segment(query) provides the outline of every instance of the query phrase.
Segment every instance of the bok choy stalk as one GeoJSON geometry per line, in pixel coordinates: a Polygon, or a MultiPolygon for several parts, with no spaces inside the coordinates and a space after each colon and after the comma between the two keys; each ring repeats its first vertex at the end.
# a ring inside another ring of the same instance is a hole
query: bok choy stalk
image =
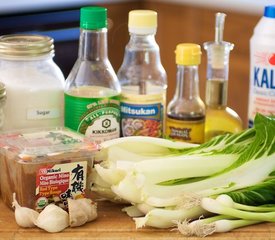
{"type": "Polygon", "coordinates": [[[226,215],[237,218],[241,219],[258,221],[262,221],[275,222],[275,211],[265,212],[252,212],[236,209],[234,207],[230,207],[212,198],[206,197],[202,199],[201,204],[202,208],[203,208],[208,211],[213,213],[226,215]]]}
{"type": "Polygon", "coordinates": [[[148,212],[144,217],[134,218],[134,220],[136,224],[136,228],[140,228],[144,226],[149,226],[159,228],[167,228],[171,227],[171,225],[175,220],[175,219],[179,221],[185,219],[193,219],[197,218],[203,214],[206,214],[206,211],[204,210],[199,206],[198,206],[191,209],[185,210],[187,209],[166,209],[156,208],[148,212]]]}
{"type": "MultiPolygon", "coordinates": [[[[197,181],[222,170],[230,165],[237,160],[239,155],[245,146],[251,144],[255,136],[254,128],[240,134],[235,134],[234,138],[229,134],[217,137],[211,141],[200,146],[188,143],[174,142],[166,139],[162,139],[146,137],[130,137],[111,140],[102,143],[102,149],[97,156],[97,161],[102,163],[95,165],[96,173],[100,175],[100,179],[104,180],[108,186],[119,195],[121,187],[125,192],[121,194],[121,197],[130,202],[142,202],[143,196],[136,195],[139,199],[133,199],[126,189],[132,191],[128,186],[130,177],[135,182],[136,187],[132,185],[131,188],[135,188],[137,192],[141,186],[147,183],[146,187],[156,187],[156,193],[159,188],[167,189],[166,185],[167,181],[172,185],[176,185],[185,182],[197,181]],[[146,183],[141,182],[143,178],[146,183]],[[125,196],[129,196],[128,200],[125,196]]],[[[99,192],[102,186],[99,182],[95,181],[92,188],[95,191],[99,192]]],[[[165,191],[164,196],[168,196],[165,191]]],[[[141,190],[140,194],[143,194],[141,190]]]]}
{"type": "MultiPolygon", "coordinates": [[[[274,211],[275,213],[275,205],[273,204],[268,204],[264,205],[254,206],[243,204],[238,203],[233,201],[233,200],[230,196],[225,194],[221,194],[215,199],[219,202],[228,207],[231,207],[240,210],[242,210],[254,212],[267,212],[274,211]]],[[[260,196],[258,197],[264,198],[264,196],[260,196]]],[[[273,199],[272,203],[274,201],[273,199]]]]}
{"type": "Polygon", "coordinates": [[[143,137],[129,137],[127,138],[122,138],[110,140],[105,142],[101,143],[101,151],[98,152],[95,157],[95,169],[94,167],[95,174],[92,174],[91,184],[92,182],[91,190],[95,192],[104,198],[114,201],[121,201],[121,197],[111,193],[111,186],[117,183],[125,176],[127,172],[118,168],[116,163],[118,159],[122,161],[127,160],[130,164],[141,160],[161,158],[177,155],[199,145],[194,144],[179,142],[174,142],[169,140],[157,138],[143,137]]]}
{"type": "Polygon", "coordinates": [[[266,221],[275,222],[275,204],[274,206],[275,198],[275,191],[274,193],[275,182],[272,177],[265,182],[257,184],[257,185],[225,194],[222,194],[214,197],[215,199],[206,197],[202,199],[201,204],[202,208],[212,213],[220,214],[213,217],[203,218],[190,222],[185,221],[177,222],[178,229],[182,234],[190,236],[193,235],[204,237],[216,232],[226,232],[241,227],[259,223],[266,221]],[[235,201],[230,197],[231,195],[235,200],[235,201]],[[252,206],[248,205],[252,203],[252,206]]]}
{"type": "Polygon", "coordinates": [[[188,236],[192,236],[205,237],[214,233],[228,232],[234,229],[254,224],[260,223],[262,221],[235,219],[229,216],[223,215],[218,215],[213,217],[205,218],[200,218],[197,220],[191,222],[187,221],[177,221],[177,229],[174,230],[179,230],[183,235],[188,236]]]}

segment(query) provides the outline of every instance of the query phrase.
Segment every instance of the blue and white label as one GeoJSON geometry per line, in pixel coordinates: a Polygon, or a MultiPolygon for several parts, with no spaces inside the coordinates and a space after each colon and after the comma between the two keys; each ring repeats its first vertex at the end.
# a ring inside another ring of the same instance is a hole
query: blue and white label
{"type": "Polygon", "coordinates": [[[149,104],[141,104],[143,105],[124,103],[126,102],[121,102],[121,127],[123,136],[144,136],[161,137],[163,133],[163,107],[161,103],[149,104]]]}
{"type": "Polygon", "coordinates": [[[248,122],[248,126],[251,127],[253,126],[253,123],[256,113],[260,113],[267,116],[275,114],[275,53],[265,51],[258,49],[258,51],[254,51],[252,54],[250,74],[250,90],[249,99],[248,122]]]}
{"type": "MultiPolygon", "coordinates": [[[[275,90],[275,75],[274,77],[275,71],[272,69],[256,67],[255,65],[254,70],[254,86],[256,87],[275,90]]],[[[270,92],[271,95],[274,95],[275,93],[270,92]]]]}
{"type": "Polygon", "coordinates": [[[122,103],[121,106],[121,114],[126,116],[141,117],[154,117],[152,118],[158,117],[158,116],[160,112],[160,104],[148,105],[135,105],[122,103]]]}

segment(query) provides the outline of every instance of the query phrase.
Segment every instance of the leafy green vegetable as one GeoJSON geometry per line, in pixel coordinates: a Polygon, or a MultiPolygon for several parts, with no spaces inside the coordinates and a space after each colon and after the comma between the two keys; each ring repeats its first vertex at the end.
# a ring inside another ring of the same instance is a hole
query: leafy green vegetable
{"type": "Polygon", "coordinates": [[[268,204],[275,204],[275,179],[270,179],[263,182],[261,182],[253,186],[248,187],[243,189],[226,193],[228,195],[236,202],[239,203],[253,206],[268,204]]]}
{"type": "MultiPolygon", "coordinates": [[[[131,203],[136,206],[148,206],[140,211],[146,216],[135,220],[141,225],[169,227],[174,224],[170,219],[179,220],[184,219],[187,208],[190,214],[194,208],[198,207],[203,197],[213,198],[221,194],[227,193],[237,202],[256,206],[268,203],[273,203],[274,197],[275,147],[275,117],[267,117],[257,114],[254,121],[254,127],[237,134],[227,134],[216,137],[202,145],[182,144],[165,139],[159,139],[147,137],[122,138],[109,141],[102,144],[102,150],[97,158],[101,161],[100,165],[95,165],[95,180],[92,189],[99,192],[109,192],[105,195],[111,196],[110,192],[114,193],[113,199],[119,199],[131,203]],[[152,217],[155,213],[161,214],[162,218],[152,217]],[[162,222],[156,223],[157,219],[162,222]]],[[[236,226],[241,226],[271,219],[273,215],[263,218],[264,214],[248,214],[235,209],[233,217],[246,219],[243,221],[236,221],[231,223],[236,226]]],[[[222,213],[230,216],[230,206],[228,212],[222,213]]],[[[254,211],[251,205],[248,211],[254,211]]],[[[270,211],[266,207],[261,210],[270,211]]]]}

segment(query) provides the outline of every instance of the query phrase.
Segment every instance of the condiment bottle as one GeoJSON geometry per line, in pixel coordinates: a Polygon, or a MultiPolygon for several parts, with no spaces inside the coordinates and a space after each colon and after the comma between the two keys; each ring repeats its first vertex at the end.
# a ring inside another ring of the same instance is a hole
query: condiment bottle
{"type": "Polygon", "coordinates": [[[122,87],[121,102],[121,122],[122,136],[141,136],[162,137],[163,135],[165,110],[166,106],[166,100],[167,78],[166,73],[161,63],[159,47],[155,40],[155,36],[157,28],[157,12],[149,10],[134,10],[129,12],[128,26],[130,35],[130,39],[126,47],[123,62],[117,74],[122,87]]]}
{"type": "Polygon", "coordinates": [[[54,52],[54,48],[53,39],[46,36],[22,34],[16,35],[5,35],[0,37],[0,81],[5,83],[7,98],[4,110],[5,119],[2,130],[8,130],[28,128],[50,127],[63,125],[63,116],[64,106],[63,108],[64,77],[61,71],[53,60],[54,52]]]}
{"type": "Polygon", "coordinates": [[[199,95],[199,84],[198,67],[201,61],[201,49],[199,45],[190,43],[183,43],[177,45],[175,53],[176,53],[177,75],[177,82],[174,97],[169,103],[167,107],[166,133],[166,137],[175,140],[196,143],[203,143],[204,141],[205,106],[199,95]]]}
{"type": "Polygon", "coordinates": [[[229,133],[235,133],[240,131],[243,129],[241,120],[238,114],[232,109],[227,106],[228,86],[229,59],[229,55],[235,44],[223,41],[223,34],[225,15],[224,13],[216,13],[215,34],[215,41],[209,42],[204,43],[204,47],[207,52],[207,70],[206,93],[206,100],[205,98],[206,107],[205,140],[207,141],[213,137],[220,134],[229,133]]]}
{"type": "Polygon", "coordinates": [[[95,142],[99,142],[119,137],[120,133],[120,108],[119,97],[121,91],[119,82],[111,64],[108,58],[107,47],[107,9],[102,7],[82,7],[80,17],[80,33],[78,58],[66,81],[65,90],[65,126],[86,135],[87,137],[91,137],[95,142]]]}
{"type": "Polygon", "coordinates": [[[275,5],[271,6],[266,6],[264,10],[264,15],[257,24],[254,29],[254,33],[250,40],[250,88],[249,92],[248,113],[248,126],[251,127],[253,126],[254,118],[257,112],[267,116],[271,115],[275,115],[275,5]]]}

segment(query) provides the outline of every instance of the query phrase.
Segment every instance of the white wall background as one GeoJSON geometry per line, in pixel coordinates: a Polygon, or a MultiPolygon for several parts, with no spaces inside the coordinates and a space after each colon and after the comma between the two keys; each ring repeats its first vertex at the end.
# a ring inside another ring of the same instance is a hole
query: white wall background
{"type": "Polygon", "coordinates": [[[203,7],[209,7],[218,9],[223,10],[229,10],[233,11],[246,13],[254,15],[259,15],[260,17],[263,13],[264,9],[265,6],[270,5],[275,5],[275,0],[150,0],[153,2],[162,2],[184,4],[203,7]]]}
{"type": "MultiPolygon", "coordinates": [[[[0,14],[25,12],[26,11],[33,11],[47,9],[47,10],[54,9],[58,9],[74,7],[85,5],[100,4],[109,3],[130,2],[136,0],[0,0],[0,14]]],[[[269,5],[275,5],[275,0],[149,0],[156,2],[164,2],[171,3],[184,4],[203,7],[209,7],[218,9],[223,10],[229,10],[251,14],[256,15],[262,15],[263,13],[264,6],[269,5]]]]}

